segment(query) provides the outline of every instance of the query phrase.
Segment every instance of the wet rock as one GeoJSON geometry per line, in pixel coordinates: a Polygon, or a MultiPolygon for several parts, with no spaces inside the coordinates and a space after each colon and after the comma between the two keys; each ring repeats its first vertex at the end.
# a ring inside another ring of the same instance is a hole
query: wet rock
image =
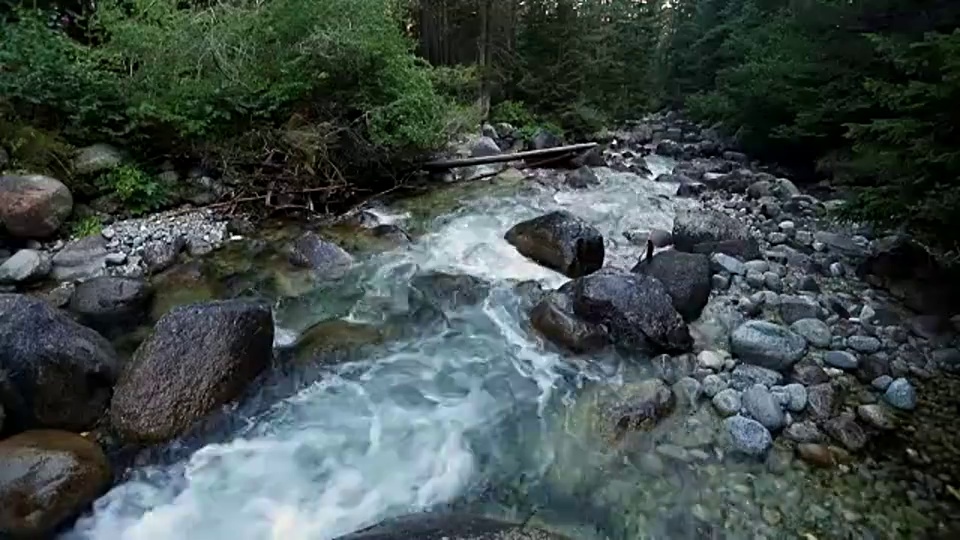
{"type": "Polygon", "coordinates": [[[674,245],[680,251],[711,254],[717,252],[745,259],[758,258],[759,250],[756,242],[741,223],[719,211],[707,209],[688,209],[679,211],[675,218],[673,230],[674,245]]]}
{"type": "Polygon", "coordinates": [[[632,244],[645,247],[648,240],[653,243],[654,247],[660,248],[668,246],[673,243],[672,237],[672,233],[661,229],[652,229],[649,231],[627,231],[623,233],[624,237],[632,244]]]}
{"type": "Polygon", "coordinates": [[[470,157],[484,157],[497,155],[501,154],[501,151],[495,140],[495,137],[482,136],[475,140],[470,146],[470,157]]]}
{"type": "Polygon", "coordinates": [[[847,338],[847,345],[853,350],[861,353],[870,354],[875,353],[880,350],[881,346],[880,340],[871,336],[864,336],[856,335],[847,338]]]}
{"type": "Polygon", "coordinates": [[[709,302],[699,318],[691,324],[691,333],[695,338],[697,345],[701,348],[726,349],[729,345],[729,335],[744,322],[744,318],[739,310],[742,306],[733,303],[730,299],[716,298],[709,302]]]}
{"type": "Polygon", "coordinates": [[[570,285],[573,292],[573,304],[575,313],[588,322],[605,325],[616,343],[629,347],[647,351],[684,352],[692,347],[693,341],[688,329],[681,316],[675,310],[670,296],[662,284],[652,277],[613,269],[606,269],[572,281],[570,285]]]}
{"type": "Polygon", "coordinates": [[[829,351],[823,356],[824,362],[828,365],[840,369],[849,370],[853,370],[857,369],[859,362],[858,358],[853,354],[845,351],[829,351]]]}
{"type": "Polygon", "coordinates": [[[662,156],[678,158],[684,155],[683,147],[678,143],[672,140],[667,139],[659,142],[655,149],[655,153],[662,156]]]}
{"type": "Polygon", "coordinates": [[[732,388],[728,388],[718,392],[711,400],[713,405],[722,416],[730,416],[738,413],[742,407],[742,396],[740,392],[732,388]]]}
{"type": "Polygon", "coordinates": [[[289,260],[295,266],[310,269],[330,277],[338,277],[353,261],[353,257],[339,246],[334,243],[324,239],[314,232],[306,232],[291,244],[289,260]]]}
{"type": "Polygon", "coordinates": [[[788,397],[786,404],[787,409],[793,412],[799,412],[806,408],[808,397],[807,389],[802,384],[796,383],[792,383],[783,387],[788,397]]]}
{"type": "Polygon", "coordinates": [[[700,397],[703,392],[703,388],[700,382],[691,377],[687,376],[682,378],[675,383],[672,388],[674,394],[679,402],[685,407],[692,407],[697,404],[700,397]]]}
{"type": "Polygon", "coordinates": [[[73,208],[73,198],[68,188],[56,179],[39,175],[17,176],[0,176],[0,221],[11,236],[22,238],[47,238],[55,233],[69,216],[73,208]]]}
{"type": "Polygon", "coordinates": [[[625,384],[621,386],[603,388],[596,398],[600,406],[600,414],[604,427],[603,432],[618,441],[627,431],[647,431],[672,412],[676,404],[676,399],[670,388],[661,379],[648,379],[643,381],[625,384]]]}
{"type": "Polygon", "coordinates": [[[149,310],[153,292],[148,283],[141,279],[105,276],[92,279],[78,285],[74,291],[69,302],[69,310],[77,315],[81,323],[107,335],[135,327],[142,322],[149,310]]]}
{"type": "Polygon", "coordinates": [[[38,538],[51,537],[56,529],[83,511],[108,488],[112,478],[107,458],[97,444],[72,433],[49,430],[26,431],[0,442],[0,463],[4,463],[0,481],[0,536],[16,538],[38,538]]]}
{"type": "Polygon", "coordinates": [[[304,331],[292,346],[292,360],[301,365],[317,363],[331,364],[349,360],[356,353],[368,345],[381,344],[387,336],[377,328],[371,325],[350,322],[339,320],[321,321],[304,331]]]}
{"type": "Polygon", "coordinates": [[[733,450],[750,456],[759,457],[765,454],[772,445],[772,437],[769,431],[757,421],[738,415],[724,419],[724,426],[733,450]]]}
{"type": "Polygon", "coordinates": [[[517,249],[520,253],[542,265],[574,278],[581,277],[596,271],[602,267],[604,258],[603,236],[596,229],[580,218],[566,211],[555,211],[515,225],[505,235],[505,239],[517,249]]]}
{"type": "Polygon", "coordinates": [[[861,450],[867,444],[867,435],[856,421],[855,416],[851,413],[844,413],[823,423],[824,430],[847,449],[853,452],[861,450]]]}
{"type": "Polygon", "coordinates": [[[817,467],[824,468],[832,468],[837,465],[837,461],[830,447],[824,444],[808,443],[802,443],[797,446],[797,455],[806,462],[817,467]]]}
{"type": "Polygon", "coordinates": [[[390,520],[362,531],[337,538],[337,540],[511,540],[569,540],[564,537],[522,524],[513,524],[482,517],[460,514],[446,514],[427,513],[390,520]]]}
{"type": "Polygon", "coordinates": [[[759,422],[766,428],[771,431],[777,431],[783,428],[786,422],[780,404],[766,386],[760,384],[756,384],[746,389],[743,393],[742,397],[743,407],[747,416],[759,422]]]}
{"type": "Polygon", "coordinates": [[[838,405],[837,393],[831,383],[823,383],[807,387],[808,401],[807,410],[810,417],[814,420],[821,421],[830,418],[834,413],[838,405]]]}
{"type": "Polygon", "coordinates": [[[871,387],[877,390],[881,391],[885,391],[889,387],[893,380],[892,376],[886,375],[882,375],[877,377],[870,382],[871,387]]]}
{"type": "Polygon", "coordinates": [[[824,435],[813,421],[799,421],[787,426],[783,432],[784,437],[792,441],[800,443],[814,443],[824,440],[824,435]]]}
{"type": "Polygon", "coordinates": [[[772,386],[780,384],[783,378],[779,372],[756,365],[744,364],[738,364],[731,373],[731,384],[735,387],[741,389],[745,389],[756,384],[761,384],[767,386],[772,386]]]}
{"type": "Polygon", "coordinates": [[[69,243],[53,257],[51,276],[58,281],[81,281],[104,275],[106,271],[106,258],[108,254],[105,239],[100,236],[92,235],[69,243]]]}
{"type": "Polygon", "coordinates": [[[651,360],[651,366],[655,375],[669,384],[673,384],[677,382],[682,378],[691,375],[694,371],[695,367],[689,355],[680,355],[672,358],[670,355],[663,354],[656,357],[651,360]]]}
{"type": "Polygon", "coordinates": [[[566,179],[566,184],[570,187],[577,189],[584,189],[595,186],[600,184],[600,180],[594,171],[589,167],[583,166],[567,174],[566,179]]]}
{"type": "Polygon", "coordinates": [[[177,258],[186,246],[186,242],[183,236],[178,236],[170,241],[157,241],[151,242],[145,245],[142,253],[142,259],[146,267],[148,273],[152,274],[161,272],[169,268],[176,262],[177,258]]]}
{"type": "Polygon", "coordinates": [[[464,274],[452,274],[435,271],[418,274],[411,279],[410,304],[414,305],[419,301],[424,301],[444,311],[454,310],[467,306],[475,305],[483,301],[488,295],[490,284],[483,279],[464,274]]]}
{"type": "Polygon", "coordinates": [[[781,326],[763,321],[748,321],[736,329],[731,336],[730,341],[731,352],[745,362],[780,371],[788,369],[800,359],[806,351],[806,342],[803,337],[781,326]]]}
{"type": "Polygon", "coordinates": [[[709,350],[705,350],[700,352],[697,356],[698,365],[704,368],[712,370],[718,370],[722,368],[724,361],[723,357],[717,352],[709,350]]]}
{"type": "Polygon", "coordinates": [[[857,406],[857,416],[866,424],[880,430],[890,430],[895,429],[896,425],[894,418],[880,405],[876,404],[868,404],[857,406]]]}
{"type": "Polygon", "coordinates": [[[883,396],[886,402],[897,409],[909,411],[914,410],[917,405],[917,397],[915,389],[907,379],[901,377],[893,380],[887,388],[883,396]]]}
{"type": "Polygon", "coordinates": [[[44,278],[50,272],[51,266],[50,258],[45,253],[30,249],[21,249],[0,264],[0,284],[14,284],[35,282],[44,278]]]}
{"type": "Polygon", "coordinates": [[[578,318],[573,311],[572,301],[568,295],[560,292],[553,292],[536,305],[530,314],[532,326],[545,337],[560,346],[577,353],[585,353],[602,349],[610,343],[610,338],[604,326],[589,323],[578,318]]]}
{"type": "Polygon", "coordinates": [[[22,429],[45,427],[79,431],[91,427],[105,409],[117,369],[117,356],[111,344],[94,331],[78,324],[40,299],[19,295],[0,294],[0,374],[7,373],[0,394],[7,417],[7,425],[22,429]]]}
{"type": "Polygon", "coordinates": [[[829,347],[832,339],[832,335],[829,327],[823,322],[818,319],[812,318],[796,320],[790,327],[792,331],[800,335],[806,339],[807,343],[814,347],[823,348],[829,347]]]}
{"type": "Polygon", "coordinates": [[[727,388],[727,384],[720,376],[713,374],[705,376],[702,382],[703,393],[709,398],[713,398],[721,391],[727,388]]]}
{"type": "Polygon", "coordinates": [[[738,259],[724,253],[713,253],[710,258],[712,269],[717,272],[724,271],[734,275],[745,275],[747,271],[746,265],[738,259]]]}
{"type": "Polygon", "coordinates": [[[109,416],[113,425],[125,440],[148,443],[165,441],[183,433],[194,423],[216,408],[238,397],[252,380],[269,365],[272,356],[273,334],[273,320],[269,307],[245,300],[228,300],[188,305],[176,308],[162,317],[147,340],[138,348],[130,362],[124,369],[116,386],[109,416]]]}
{"type": "Polygon", "coordinates": [[[652,259],[640,261],[631,271],[653,277],[660,281],[665,287],[673,302],[674,307],[687,322],[692,321],[698,318],[706,305],[711,291],[711,276],[708,256],[700,254],[685,253],[674,250],[669,250],[656,254],[652,259]]]}
{"type": "Polygon", "coordinates": [[[781,317],[786,324],[792,324],[802,319],[818,319],[820,312],[820,307],[818,303],[812,299],[804,296],[788,296],[786,295],[781,297],[780,310],[781,317]]]}
{"type": "Polygon", "coordinates": [[[78,151],[72,162],[72,169],[75,174],[82,175],[90,175],[107,172],[119,166],[123,163],[124,159],[122,152],[110,145],[101,143],[82,148],[78,151]]]}

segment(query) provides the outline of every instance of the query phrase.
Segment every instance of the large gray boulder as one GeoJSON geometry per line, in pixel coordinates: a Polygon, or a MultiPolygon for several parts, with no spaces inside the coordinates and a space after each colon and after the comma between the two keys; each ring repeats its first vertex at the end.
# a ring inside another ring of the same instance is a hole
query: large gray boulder
{"type": "Polygon", "coordinates": [[[732,334],[730,340],[731,352],[745,362],[778,371],[787,370],[803,357],[807,348],[807,342],[803,337],[784,327],[770,322],[753,320],[745,323],[736,329],[732,334]]]}
{"type": "Polygon", "coordinates": [[[602,349],[610,343],[610,337],[605,327],[601,325],[588,322],[578,317],[574,312],[572,298],[568,291],[561,292],[555,291],[543,298],[530,312],[531,324],[538,332],[553,343],[577,353],[586,353],[602,349]]]}
{"type": "Polygon", "coordinates": [[[267,305],[245,300],[230,300],[193,304],[175,308],[160,319],[153,332],[139,348],[123,371],[116,386],[110,410],[110,421],[125,440],[146,443],[162,442],[182,434],[197,421],[218,407],[237,398],[246,388],[271,362],[274,329],[271,310],[267,305]]]}
{"type": "Polygon", "coordinates": [[[123,163],[124,159],[123,153],[111,145],[100,143],[82,148],[78,151],[72,162],[72,168],[74,173],[80,175],[91,175],[106,172],[119,166],[123,163]]]}
{"type": "Polygon", "coordinates": [[[38,175],[16,176],[0,176],[0,221],[10,235],[22,238],[46,238],[55,234],[73,211],[73,198],[69,189],[62,183],[54,178],[38,175]]]}
{"type": "Polygon", "coordinates": [[[664,285],[673,302],[675,308],[687,322],[696,320],[702,312],[708,301],[712,285],[709,257],[703,254],[686,253],[675,250],[668,250],[657,254],[650,259],[640,261],[631,271],[656,278],[664,285]]]}
{"type": "Polygon", "coordinates": [[[104,276],[89,280],[77,286],[70,298],[68,309],[77,315],[80,322],[106,335],[134,327],[142,322],[149,309],[153,291],[144,279],[104,276]]]}
{"type": "Polygon", "coordinates": [[[572,292],[574,312],[582,319],[595,324],[602,324],[608,328],[615,343],[626,347],[648,352],[686,352],[692,347],[693,341],[686,324],[673,306],[672,299],[661,282],[649,276],[613,269],[606,269],[575,280],[562,288],[572,292]]]}
{"type": "Polygon", "coordinates": [[[108,341],[92,329],[82,326],[42,300],[24,295],[1,294],[0,299],[0,397],[7,416],[6,424],[19,430],[41,427],[79,431],[90,428],[102,414],[108,403],[118,364],[116,353],[108,341]]]}
{"type": "Polygon", "coordinates": [[[680,210],[676,215],[672,232],[675,248],[681,251],[710,254],[717,252],[748,260],[760,258],[758,242],[750,236],[747,228],[735,219],[716,210],[699,208],[680,210]]]}
{"type": "Polygon", "coordinates": [[[461,514],[421,514],[394,519],[346,536],[340,537],[336,540],[562,540],[567,540],[563,536],[519,524],[514,524],[483,517],[461,514]]]}
{"type": "Polygon", "coordinates": [[[112,478],[108,460],[96,443],[72,433],[52,430],[38,430],[21,433],[0,442],[0,462],[3,466],[0,476],[0,538],[51,538],[56,529],[81,513],[108,488],[112,478]]]}
{"type": "Polygon", "coordinates": [[[0,284],[10,284],[27,283],[40,280],[47,276],[51,268],[51,262],[49,256],[42,252],[30,249],[23,249],[18,251],[11,257],[0,264],[0,284]]]}
{"type": "Polygon", "coordinates": [[[546,267],[557,271],[572,278],[580,277],[594,272],[602,267],[604,258],[604,247],[603,238],[599,231],[580,218],[566,211],[555,211],[536,218],[516,224],[505,235],[505,239],[523,255],[546,267]]]}

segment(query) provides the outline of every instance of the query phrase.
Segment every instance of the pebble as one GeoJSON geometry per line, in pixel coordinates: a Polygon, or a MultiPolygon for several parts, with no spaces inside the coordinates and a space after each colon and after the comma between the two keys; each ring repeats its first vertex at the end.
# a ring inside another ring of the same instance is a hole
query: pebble
{"type": "Polygon", "coordinates": [[[723,416],[730,416],[736,414],[740,411],[742,403],[740,392],[732,388],[728,388],[717,393],[712,399],[712,403],[719,413],[723,416]]]}
{"type": "Polygon", "coordinates": [[[747,268],[745,264],[736,258],[726,254],[717,252],[711,256],[711,266],[717,271],[725,271],[735,275],[741,275],[746,274],[747,268]]]}
{"type": "Polygon", "coordinates": [[[745,390],[742,396],[742,403],[747,415],[761,423],[766,428],[771,431],[777,431],[781,429],[785,426],[785,419],[780,404],[767,387],[761,384],[756,384],[745,390]]]}
{"type": "Polygon", "coordinates": [[[801,245],[806,246],[810,246],[813,241],[813,235],[808,231],[798,230],[795,234],[795,240],[801,245]]]}
{"type": "Polygon", "coordinates": [[[892,376],[886,375],[881,375],[871,380],[871,386],[875,389],[881,391],[885,391],[889,387],[893,380],[892,376]]]}
{"type": "Polygon", "coordinates": [[[783,387],[789,397],[786,407],[793,412],[799,412],[806,408],[808,398],[807,393],[807,389],[802,384],[796,383],[792,383],[783,387]]]}
{"type": "Polygon", "coordinates": [[[764,275],[758,272],[752,270],[748,270],[745,278],[748,285],[749,285],[753,288],[759,288],[763,287],[764,283],[764,275]]]}
{"type": "Polygon", "coordinates": [[[825,468],[831,468],[836,465],[836,461],[834,455],[829,446],[823,444],[809,443],[802,443],[797,446],[797,453],[800,458],[806,462],[818,467],[825,468]]]}
{"type": "Polygon", "coordinates": [[[834,277],[842,277],[844,274],[844,268],[842,264],[838,262],[830,263],[829,269],[830,275],[834,277]]]}
{"type": "Polygon", "coordinates": [[[865,404],[857,407],[856,411],[859,418],[868,425],[877,429],[884,430],[893,430],[896,426],[895,421],[885,410],[881,405],[875,404],[865,404]]]}
{"type": "Polygon", "coordinates": [[[734,450],[747,455],[758,457],[766,453],[772,445],[773,440],[771,434],[763,425],[756,421],[743,416],[737,415],[724,420],[724,425],[734,450]]]}
{"type": "Polygon", "coordinates": [[[780,292],[783,290],[782,281],[780,277],[777,273],[769,271],[763,274],[764,286],[768,289],[776,292],[780,292]]]}
{"type": "Polygon", "coordinates": [[[712,399],[714,397],[721,391],[728,387],[727,385],[721,377],[715,374],[710,374],[705,377],[702,382],[703,393],[708,397],[712,399]]]}
{"type": "Polygon", "coordinates": [[[106,254],[105,260],[108,265],[115,266],[124,264],[127,259],[127,254],[120,252],[113,253],[106,254]]]}
{"type": "Polygon", "coordinates": [[[814,318],[807,318],[796,321],[790,325],[790,329],[796,333],[804,337],[810,345],[820,348],[825,348],[829,346],[832,339],[832,335],[829,327],[824,322],[814,318]]]}
{"type": "Polygon", "coordinates": [[[730,283],[730,279],[726,276],[719,274],[713,274],[711,280],[712,288],[716,290],[725,290],[729,287],[730,283]]]}
{"type": "Polygon", "coordinates": [[[717,352],[709,350],[704,350],[699,353],[697,357],[698,365],[707,369],[718,370],[722,368],[725,359],[717,352]]]}
{"type": "Polygon", "coordinates": [[[796,227],[794,222],[789,220],[781,222],[778,226],[780,230],[786,233],[789,232],[794,231],[796,227]]]}
{"type": "Polygon", "coordinates": [[[787,439],[800,443],[810,443],[824,440],[824,435],[813,421],[805,420],[807,421],[796,422],[786,427],[783,434],[787,439]]]}
{"type": "Polygon", "coordinates": [[[788,238],[787,234],[780,232],[773,232],[768,235],[768,241],[772,244],[776,245],[785,243],[788,238]]]}
{"type": "Polygon", "coordinates": [[[828,351],[823,358],[825,363],[836,368],[846,370],[853,370],[857,368],[860,363],[856,355],[846,351],[828,351]]]}
{"type": "Polygon", "coordinates": [[[769,262],[762,260],[752,260],[743,264],[748,272],[753,271],[761,274],[769,270],[769,262]]]}
{"type": "Polygon", "coordinates": [[[901,377],[893,380],[887,388],[884,394],[884,400],[892,406],[899,409],[910,411],[915,409],[917,405],[917,397],[915,389],[907,379],[901,377]]]}
{"type": "Polygon", "coordinates": [[[855,351],[867,354],[871,354],[880,350],[881,346],[880,340],[874,337],[870,336],[855,335],[847,338],[847,345],[855,351]]]}

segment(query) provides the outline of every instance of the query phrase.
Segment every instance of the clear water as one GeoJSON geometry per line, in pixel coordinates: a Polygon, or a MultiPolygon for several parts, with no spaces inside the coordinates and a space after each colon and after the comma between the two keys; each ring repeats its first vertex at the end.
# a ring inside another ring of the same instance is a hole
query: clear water
{"type": "MultiPolygon", "coordinates": [[[[404,311],[409,279],[416,269],[468,274],[492,281],[493,287],[483,304],[446,314],[450,322],[384,345],[360,361],[331,368],[323,376],[304,384],[273,376],[263,384],[286,388],[276,392],[264,391],[227,414],[232,420],[200,439],[172,444],[164,458],[137,468],[96,503],[94,511],[64,536],[71,539],[166,540],[327,540],[393,516],[449,504],[497,499],[502,507],[504,494],[523,483],[520,507],[556,503],[557,515],[562,514],[562,497],[548,495],[544,475],[556,457],[555,442],[562,429],[550,413],[569,402],[582,378],[615,377],[618,371],[615,359],[586,368],[560,356],[524,328],[525,317],[513,285],[519,280],[537,280],[547,287],[558,287],[566,278],[525,259],[503,240],[504,231],[517,222],[562,207],[597,225],[607,240],[608,264],[630,267],[641,252],[621,235],[628,228],[670,228],[676,205],[688,202],[669,198],[675,186],[658,184],[649,179],[599,168],[602,186],[579,192],[532,186],[513,196],[479,197],[451,214],[438,217],[428,233],[413,244],[363,260],[346,285],[309,295],[308,304],[279,305],[277,343],[286,345],[308,326],[329,316],[377,324],[404,311]]],[[[671,162],[651,157],[653,176],[670,168],[671,162]]],[[[565,526],[590,525],[590,518],[567,514],[565,526]]],[[[404,219],[381,209],[391,219],[404,219]]]]}

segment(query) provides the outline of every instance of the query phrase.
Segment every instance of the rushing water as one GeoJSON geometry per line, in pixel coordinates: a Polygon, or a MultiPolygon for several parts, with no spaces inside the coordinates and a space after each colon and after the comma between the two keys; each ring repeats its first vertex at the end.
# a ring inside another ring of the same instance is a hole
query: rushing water
{"type": "MultiPolygon", "coordinates": [[[[571,391],[571,366],[524,328],[514,284],[521,280],[537,280],[547,287],[558,287],[566,278],[525,259],[503,240],[504,232],[515,223],[557,208],[567,209],[595,224],[605,236],[612,262],[631,265],[640,251],[625,241],[621,232],[635,227],[671,227],[673,202],[667,200],[671,188],[634,175],[601,169],[602,186],[583,192],[531,187],[511,196],[478,197],[434,221],[430,232],[411,245],[374,256],[355,270],[352,294],[319,294],[310,309],[278,310],[278,342],[287,342],[330,310],[326,304],[347,303],[347,320],[380,323],[389,311],[402,310],[413,269],[474,275],[494,284],[483,304],[448,314],[450,324],[385,345],[361,361],[344,365],[252,415],[176,462],[141,467],[96,503],[93,515],[83,518],[67,536],[73,538],[138,540],[225,539],[325,540],[393,516],[451,503],[523,478],[537,478],[550,465],[545,409],[571,391]]],[[[668,169],[668,161],[652,162],[655,173],[668,169]]],[[[385,218],[402,221],[405,216],[387,211],[385,218]]]]}

